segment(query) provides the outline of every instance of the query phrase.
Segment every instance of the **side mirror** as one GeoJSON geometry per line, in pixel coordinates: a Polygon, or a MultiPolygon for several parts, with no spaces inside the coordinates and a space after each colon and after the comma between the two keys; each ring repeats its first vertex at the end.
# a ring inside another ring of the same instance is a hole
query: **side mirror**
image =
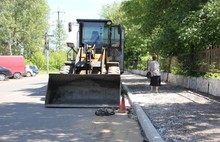
{"type": "Polygon", "coordinates": [[[70,21],[68,24],[68,31],[71,32],[72,30],[72,23],[70,21]]]}
{"type": "Polygon", "coordinates": [[[67,44],[67,46],[73,49],[75,47],[74,43],[69,42],[65,43],[67,44]]]}

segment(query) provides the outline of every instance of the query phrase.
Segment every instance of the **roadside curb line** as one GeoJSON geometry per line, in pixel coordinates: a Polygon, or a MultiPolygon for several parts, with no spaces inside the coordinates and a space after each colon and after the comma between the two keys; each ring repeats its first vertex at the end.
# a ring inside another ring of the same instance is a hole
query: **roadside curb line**
{"type": "Polygon", "coordinates": [[[140,123],[145,135],[149,141],[150,142],[164,142],[164,141],[159,134],[156,129],[153,125],[148,117],[141,107],[137,102],[132,102],[132,94],[126,85],[122,82],[122,85],[123,87],[126,91],[128,96],[128,100],[131,105],[132,106],[133,106],[138,118],[138,120],[140,123]]]}

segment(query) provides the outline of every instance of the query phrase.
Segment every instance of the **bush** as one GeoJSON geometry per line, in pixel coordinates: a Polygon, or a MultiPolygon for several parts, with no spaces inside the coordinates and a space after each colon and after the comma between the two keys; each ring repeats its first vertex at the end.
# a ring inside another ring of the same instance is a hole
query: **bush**
{"type": "Polygon", "coordinates": [[[143,57],[142,56],[141,60],[137,66],[138,69],[141,70],[147,70],[148,68],[148,64],[151,60],[151,58],[152,60],[151,55],[147,55],[143,57]]]}
{"type": "Polygon", "coordinates": [[[62,65],[63,65],[66,60],[66,52],[61,51],[59,52],[52,52],[50,55],[50,69],[54,70],[58,69],[59,70],[62,65]]]}
{"type": "MultiPolygon", "coordinates": [[[[66,52],[64,51],[60,51],[58,52],[51,52],[49,58],[49,66],[50,70],[59,70],[62,65],[63,65],[66,60],[66,52]]],[[[36,65],[39,69],[40,70],[45,70],[47,69],[46,56],[46,55],[42,53],[44,52],[39,51],[33,55],[31,59],[27,59],[25,60],[26,64],[31,65],[36,65]]]]}
{"type": "Polygon", "coordinates": [[[39,69],[40,70],[46,70],[46,56],[42,53],[44,52],[38,51],[37,53],[33,55],[30,61],[27,62],[34,64],[32,65],[36,65],[39,69]]]}

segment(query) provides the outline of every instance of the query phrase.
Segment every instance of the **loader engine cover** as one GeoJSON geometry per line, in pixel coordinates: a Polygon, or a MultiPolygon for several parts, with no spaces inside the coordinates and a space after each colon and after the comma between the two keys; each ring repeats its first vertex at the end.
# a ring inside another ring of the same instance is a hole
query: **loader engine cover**
{"type": "Polygon", "coordinates": [[[49,78],[47,92],[45,102],[45,107],[113,107],[118,108],[120,104],[121,85],[120,76],[121,75],[112,75],[108,74],[104,75],[98,75],[90,74],[86,75],[68,74],[49,74],[49,78]]]}

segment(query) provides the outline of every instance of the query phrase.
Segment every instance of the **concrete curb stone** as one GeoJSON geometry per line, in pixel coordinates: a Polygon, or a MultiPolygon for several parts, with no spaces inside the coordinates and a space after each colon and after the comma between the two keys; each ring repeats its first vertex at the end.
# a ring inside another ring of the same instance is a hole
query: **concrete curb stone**
{"type": "Polygon", "coordinates": [[[139,121],[141,126],[143,130],[145,135],[149,141],[150,142],[164,142],[164,141],[159,134],[146,114],[138,103],[132,101],[132,97],[133,97],[131,92],[130,92],[128,87],[122,82],[122,85],[123,87],[126,91],[128,96],[128,100],[131,105],[134,109],[134,110],[137,115],[138,121],[139,121]]]}

